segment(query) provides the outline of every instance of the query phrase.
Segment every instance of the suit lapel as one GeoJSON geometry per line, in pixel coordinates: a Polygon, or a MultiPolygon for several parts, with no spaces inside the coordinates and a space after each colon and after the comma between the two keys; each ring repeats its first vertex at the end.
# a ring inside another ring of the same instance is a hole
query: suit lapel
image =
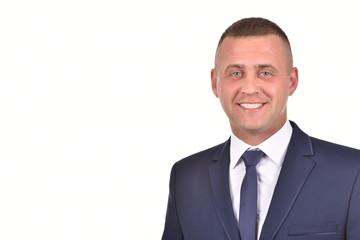
{"type": "Polygon", "coordinates": [[[237,240],[240,238],[239,235],[235,217],[233,211],[231,197],[230,198],[229,180],[230,144],[230,139],[219,148],[219,149],[215,156],[212,164],[208,167],[210,187],[213,202],[220,221],[224,229],[229,240],[237,240]]]}
{"type": "Polygon", "coordinates": [[[315,165],[315,163],[308,157],[313,155],[312,146],[309,137],[298,128],[295,123],[292,123],[293,127],[293,133],[277,184],[275,188],[273,196],[268,213],[261,232],[260,240],[270,240],[274,239],[288,214],[302,188],[315,165]]]}

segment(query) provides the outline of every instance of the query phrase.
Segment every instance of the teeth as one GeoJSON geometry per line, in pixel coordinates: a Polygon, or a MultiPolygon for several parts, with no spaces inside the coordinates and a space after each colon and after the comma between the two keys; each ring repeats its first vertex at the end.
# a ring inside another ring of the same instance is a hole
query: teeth
{"type": "Polygon", "coordinates": [[[240,104],[240,106],[245,108],[248,109],[255,109],[260,107],[264,104],[260,103],[242,103],[244,104],[240,104]]]}

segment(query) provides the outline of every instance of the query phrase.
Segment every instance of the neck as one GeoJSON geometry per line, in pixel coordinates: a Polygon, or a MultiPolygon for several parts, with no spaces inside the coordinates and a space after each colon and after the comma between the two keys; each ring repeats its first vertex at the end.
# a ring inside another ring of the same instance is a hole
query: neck
{"type": "Polygon", "coordinates": [[[247,134],[240,134],[234,131],[233,131],[235,136],[247,144],[251,146],[257,146],[261,144],[263,142],[272,136],[273,135],[263,136],[265,135],[247,134]]]}
{"type": "Polygon", "coordinates": [[[247,144],[251,146],[257,146],[261,144],[261,143],[265,141],[281,129],[284,125],[286,121],[286,119],[283,124],[267,130],[265,131],[246,131],[239,129],[235,129],[232,125],[231,127],[232,131],[237,138],[238,138],[247,144]]]}

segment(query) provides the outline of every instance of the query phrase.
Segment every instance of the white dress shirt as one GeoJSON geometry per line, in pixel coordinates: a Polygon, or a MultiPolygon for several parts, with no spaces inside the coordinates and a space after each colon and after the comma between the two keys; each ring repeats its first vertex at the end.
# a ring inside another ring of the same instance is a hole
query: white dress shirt
{"type": "Polygon", "coordinates": [[[245,165],[241,157],[246,150],[250,149],[259,149],[265,153],[264,157],[260,161],[256,167],[258,178],[258,197],[257,220],[258,224],[257,239],[259,239],[262,227],[264,223],[270,204],[272,197],[288,147],[292,133],[292,128],[288,120],[283,127],[277,132],[258,146],[250,146],[238,138],[233,133],[231,136],[230,155],[229,180],[231,197],[233,206],[234,214],[238,223],[239,219],[240,193],[242,182],[246,172],[245,165]]]}

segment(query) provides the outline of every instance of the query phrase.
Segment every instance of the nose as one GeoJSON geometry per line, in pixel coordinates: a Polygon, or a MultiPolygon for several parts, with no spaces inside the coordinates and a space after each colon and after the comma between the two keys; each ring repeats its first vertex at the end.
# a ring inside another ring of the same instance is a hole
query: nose
{"type": "Polygon", "coordinates": [[[255,76],[248,76],[244,78],[243,78],[241,82],[241,93],[244,94],[249,95],[258,94],[259,92],[259,81],[257,77],[255,76]]]}

